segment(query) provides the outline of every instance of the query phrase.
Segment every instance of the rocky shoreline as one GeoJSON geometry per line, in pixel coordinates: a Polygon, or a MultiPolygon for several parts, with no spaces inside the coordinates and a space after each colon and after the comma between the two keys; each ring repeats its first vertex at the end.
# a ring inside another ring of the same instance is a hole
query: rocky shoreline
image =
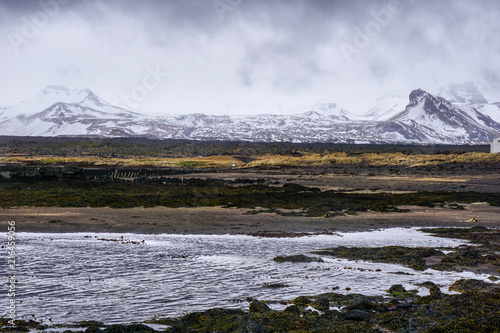
{"type": "Polygon", "coordinates": [[[439,287],[431,282],[426,283],[430,290],[430,295],[421,297],[413,291],[407,291],[400,285],[390,286],[387,295],[371,297],[357,294],[345,295],[331,293],[308,297],[302,296],[288,302],[288,306],[283,311],[273,311],[263,302],[252,300],[249,306],[249,311],[216,309],[198,313],[189,314],[181,318],[158,320],[153,322],[170,325],[168,332],[340,332],[497,332],[500,325],[500,286],[477,280],[458,280],[450,287],[451,291],[461,292],[461,294],[450,295],[442,293],[439,287]]]}
{"type": "MultiPolygon", "coordinates": [[[[311,296],[300,296],[294,299],[270,302],[249,298],[243,301],[249,302],[248,311],[216,308],[201,312],[194,312],[178,318],[156,318],[144,323],[106,325],[91,320],[69,325],[47,326],[35,321],[16,321],[17,327],[8,327],[6,319],[0,320],[1,332],[53,331],[64,332],[114,333],[127,332],[261,332],[424,332],[428,333],[449,332],[500,332],[500,284],[494,283],[500,279],[500,230],[481,227],[466,228],[451,228],[423,229],[424,232],[430,232],[435,236],[467,240],[473,242],[443,253],[441,249],[397,247],[375,248],[337,248],[321,250],[315,253],[355,260],[365,260],[379,262],[398,263],[420,271],[429,268],[443,271],[450,270],[489,273],[491,282],[474,279],[461,279],[454,282],[446,293],[442,291],[440,286],[429,280],[419,285],[429,289],[428,295],[418,295],[416,290],[407,290],[401,285],[387,286],[387,293],[379,296],[367,296],[360,294],[344,294],[337,291],[311,296]]],[[[291,254],[274,258],[276,262],[294,262],[298,264],[321,259],[300,255],[291,254]]]]}
{"type": "Polygon", "coordinates": [[[387,289],[387,295],[375,296],[366,296],[359,294],[344,295],[336,293],[329,293],[313,296],[301,296],[289,301],[280,302],[287,307],[281,311],[272,310],[266,303],[255,299],[249,300],[249,311],[215,308],[207,311],[191,313],[179,318],[154,319],[146,323],[121,324],[107,325],[93,321],[86,321],[71,325],[58,325],[49,327],[34,321],[16,321],[17,327],[7,327],[5,319],[1,320],[2,332],[50,331],[57,330],[67,333],[73,332],[100,333],[159,332],[152,327],[163,327],[165,332],[232,332],[251,333],[284,332],[421,332],[429,333],[448,332],[498,332],[500,325],[500,285],[472,279],[463,279],[455,282],[449,289],[460,294],[443,294],[439,287],[430,281],[422,284],[429,289],[429,296],[418,296],[414,290],[407,290],[400,285],[394,285],[387,289]]]}

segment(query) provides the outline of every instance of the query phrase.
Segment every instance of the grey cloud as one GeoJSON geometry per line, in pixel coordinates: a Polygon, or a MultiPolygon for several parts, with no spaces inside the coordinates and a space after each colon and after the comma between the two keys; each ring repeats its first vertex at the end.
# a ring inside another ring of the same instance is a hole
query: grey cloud
{"type": "MultiPolygon", "coordinates": [[[[380,31],[370,39],[368,45],[358,50],[357,55],[349,65],[340,47],[342,43],[353,45],[359,28],[362,32],[370,24],[379,24],[373,13],[383,13],[394,0],[216,0],[88,0],[72,0],[62,7],[61,30],[47,28],[43,35],[47,39],[64,36],[64,25],[76,21],[91,32],[92,40],[82,40],[82,50],[92,47],[111,59],[121,54],[139,62],[165,57],[165,66],[175,63],[177,71],[193,78],[192,62],[203,62],[206,58],[216,69],[206,68],[207,73],[211,70],[232,73],[223,77],[234,77],[241,85],[234,90],[252,91],[262,83],[292,97],[300,90],[312,91],[326,85],[329,92],[341,87],[355,91],[360,86],[375,91],[425,85],[442,85],[451,80],[481,80],[496,88],[500,72],[500,3],[496,0],[399,0],[400,12],[391,16],[387,26],[380,26],[380,31]],[[105,53],[106,45],[117,43],[119,48],[112,54],[105,53]],[[213,3],[226,4],[226,10],[222,14],[213,3]],[[136,44],[137,35],[149,45],[136,44]],[[122,46],[116,40],[131,41],[122,46]],[[214,53],[221,57],[220,61],[213,60],[214,53]],[[216,49],[222,45],[227,48],[224,52],[216,49]]],[[[0,33],[21,27],[23,17],[28,17],[41,8],[38,0],[0,0],[0,33]]],[[[69,59],[63,67],[58,62],[42,64],[65,77],[85,77],[85,69],[94,66],[95,58],[83,58],[75,60],[69,59]]],[[[230,84],[216,81],[206,73],[211,89],[230,84]]],[[[40,37],[40,49],[47,53],[54,52],[52,44],[45,44],[40,37]]],[[[27,49],[24,60],[37,61],[37,54],[30,54],[27,49]]],[[[186,90],[190,84],[179,79],[178,85],[184,84],[186,90]]],[[[324,96],[336,103],[336,95],[324,96]]],[[[119,77],[128,74],[123,72],[108,77],[119,77]]],[[[132,64],[141,68],[149,63],[132,64]]]]}

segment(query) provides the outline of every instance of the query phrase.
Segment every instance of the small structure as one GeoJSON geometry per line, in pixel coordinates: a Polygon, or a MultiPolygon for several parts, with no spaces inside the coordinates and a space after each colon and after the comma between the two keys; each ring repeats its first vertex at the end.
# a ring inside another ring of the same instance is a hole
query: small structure
{"type": "Polygon", "coordinates": [[[491,146],[490,152],[493,153],[500,153],[500,137],[497,137],[490,141],[490,148],[491,146]]]}

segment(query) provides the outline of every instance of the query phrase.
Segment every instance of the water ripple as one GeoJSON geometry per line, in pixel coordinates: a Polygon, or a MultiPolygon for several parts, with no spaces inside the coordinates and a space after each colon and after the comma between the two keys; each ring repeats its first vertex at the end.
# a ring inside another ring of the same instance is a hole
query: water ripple
{"type": "MultiPolygon", "coordinates": [[[[398,265],[371,263],[324,257],[324,263],[278,263],[271,261],[276,255],[304,254],[317,249],[338,246],[382,246],[391,245],[436,247],[441,246],[459,246],[463,241],[430,237],[413,229],[389,229],[391,230],[337,235],[324,235],[287,239],[272,239],[243,236],[100,234],[80,233],[56,234],[18,233],[18,284],[17,299],[22,300],[17,309],[20,316],[35,316],[40,319],[52,317],[54,322],[67,322],[93,319],[107,323],[142,321],[157,316],[174,316],[215,307],[246,308],[249,303],[233,301],[252,297],[269,300],[289,299],[301,295],[324,293],[338,287],[338,292],[348,293],[381,294],[392,284],[399,283],[417,290],[415,284],[428,280],[447,286],[460,277],[487,278],[469,273],[443,272],[429,270],[420,273],[398,265]],[[144,244],[121,244],[122,235],[125,240],[140,241],[145,240],[144,244]],[[284,288],[265,288],[266,284],[283,283],[284,288]],[[388,274],[395,271],[410,273],[411,275],[388,274]]],[[[2,261],[0,269],[6,270],[6,262],[2,261]]]]}

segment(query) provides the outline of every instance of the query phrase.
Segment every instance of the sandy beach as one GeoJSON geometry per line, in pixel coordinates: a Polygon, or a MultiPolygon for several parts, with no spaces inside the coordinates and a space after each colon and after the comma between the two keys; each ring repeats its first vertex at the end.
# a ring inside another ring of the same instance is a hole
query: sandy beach
{"type": "Polygon", "coordinates": [[[398,213],[360,212],[355,215],[337,216],[329,218],[321,218],[294,216],[282,216],[272,213],[244,214],[250,210],[246,209],[211,207],[187,208],[168,208],[164,207],[142,208],[71,208],[49,207],[29,207],[0,209],[0,220],[3,225],[7,225],[7,221],[16,221],[17,232],[103,232],[193,234],[246,234],[262,232],[308,232],[339,231],[344,232],[396,227],[412,227],[471,226],[500,227],[500,207],[493,207],[483,203],[465,205],[465,211],[439,207],[433,208],[414,206],[401,206],[411,211],[406,213],[398,213]],[[476,222],[467,222],[472,217],[476,218],[476,222]]]}

